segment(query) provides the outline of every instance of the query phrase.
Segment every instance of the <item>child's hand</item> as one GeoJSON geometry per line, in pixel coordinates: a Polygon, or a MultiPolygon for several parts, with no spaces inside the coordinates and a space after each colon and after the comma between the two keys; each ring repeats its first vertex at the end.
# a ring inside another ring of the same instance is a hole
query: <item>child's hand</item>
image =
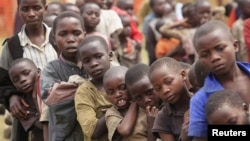
{"type": "Polygon", "coordinates": [[[16,95],[12,95],[14,96],[11,96],[10,101],[10,109],[12,116],[18,119],[24,119],[27,115],[28,114],[26,110],[25,109],[30,106],[24,101],[24,99],[16,95]]]}
{"type": "Polygon", "coordinates": [[[147,116],[154,117],[156,117],[157,113],[158,115],[159,110],[156,106],[150,107],[152,106],[147,106],[146,109],[147,116]]]}

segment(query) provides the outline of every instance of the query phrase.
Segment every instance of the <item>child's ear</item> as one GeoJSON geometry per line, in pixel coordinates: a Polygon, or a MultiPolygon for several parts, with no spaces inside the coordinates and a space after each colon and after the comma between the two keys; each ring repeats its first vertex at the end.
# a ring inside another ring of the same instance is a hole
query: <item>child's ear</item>
{"type": "Polygon", "coordinates": [[[235,40],[233,46],[234,44],[235,52],[237,52],[239,51],[239,41],[235,40]]]}
{"type": "Polygon", "coordinates": [[[38,75],[39,74],[41,73],[41,69],[39,67],[37,70],[38,75]]]}
{"type": "Polygon", "coordinates": [[[244,111],[246,111],[247,116],[249,117],[249,113],[250,115],[249,111],[250,113],[249,108],[249,104],[243,103],[242,102],[242,107],[244,111]]]}
{"type": "Polygon", "coordinates": [[[112,61],[113,53],[114,52],[110,51],[109,54],[110,61],[112,61]]]}
{"type": "Polygon", "coordinates": [[[181,69],[181,75],[183,79],[183,80],[187,80],[186,73],[187,72],[183,69],[182,71],[181,69]]]}

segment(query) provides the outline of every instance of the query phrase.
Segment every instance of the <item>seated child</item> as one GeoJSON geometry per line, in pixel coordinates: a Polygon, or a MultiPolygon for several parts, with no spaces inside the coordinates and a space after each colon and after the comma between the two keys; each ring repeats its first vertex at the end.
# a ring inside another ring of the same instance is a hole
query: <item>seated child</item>
{"type": "Polygon", "coordinates": [[[117,57],[120,64],[125,66],[129,68],[130,67],[136,64],[141,62],[141,44],[130,38],[131,31],[130,24],[130,20],[128,16],[124,15],[119,15],[122,22],[124,28],[119,36],[120,47],[117,48],[117,57]]]}
{"type": "Polygon", "coordinates": [[[108,129],[108,137],[110,141],[123,140],[134,140],[142,138],[146,138],[140,135],[142,135],[140,131],[133,129],[136,129],[136,127],[140,126],[141,122],[137,122],[137,121],[141,121],[136,118],[140,119],[140,113],[138,116],[138,107],[136,103],[132,101],[131,97],[128,92],[126,87],[125,80],[125,73],[127,72],[128,68],[123,66],[117,66],[110,68],[105,74],[103,80],[104,87],[107,94],[107,99],[111,102],[113,106],[107,110],[106,114],[105,115],[106,124],[108,129]]]}
{"type": "Polygon", "coordinates": [[[161,98],[165,102],[166,102],[165,106],[161,109],[156,117],[152,131],[155,135],[161,138],[161,140],[169,140],[176,141],[180,138],[183,121],[184,117],[184,113],[189,109],[189,105],[190,97],[188,91],[185,86],[185,81],[187,78],[184,70],[181,66],[178,61],[172,58],[168,57],[164,57],[155,61],[150,67],[149,77],[154,89],[156,92],[157,96],[161,98]]]}
{"type": "Polygon", "coordinates": [[[80,124],[82,131],[84,135],[84,141],[93,141],[91,140],[100,141],[108,141],[108,136],[107,128],[105,120],[105,111],[113,105],[107,100],[107,95],[103,86],[103,77],[109,68],[110,70],[111,62],[110,64],[112,53],[108,48],[106,41],[102,37],[93,35],[86,38],[84,40],[79,46],[78,51],[78,55],[82,63],[83,67],[88,74],[92,78],[88,81],[87,81],[78,87],[75,96],[75,106],[77,115],[77,119],[80,124]]]}
{"type": "Polygon", "coordinates": [[[125,78],[125,82],[128,90],[131,96],[132,100],[136,102],[139,107],[139,110],[137,122],[138,122],[142,123],[140,125],[142,126],[136,126],[134,130],[136,130],[142,134],[143,136],[142,140],[149,141],[155,141],[157,138],[153,135],[151,130],[155,119],[155,117],[158,113],[162,106],[162,101],[156,95],[156,94],[153,89],[153,86],[148,78],[149,66],[145,64],[140,63],[131,67],[126,73],[125,78]]]}
{"type": "Polygon", "coordinates": [[[209,97],[207,102],[206,105],[206,115],[208,122],[208,124],[223,125],[248,125],[250,124],[249,115],[249,104],[245,103],[241,97],[237,93],[227,89],[223,89],[225,90],[218,91],[213,94],[209,97]]]}
{"type": "Polygon", "coordinates": [[[32,137],[32,141],[42,141],[44,140],[43,135],[43,127],[41,123],[39,121],[40,115],[39,104],[38,102],[40,98],[37,94],[36,83],[39,79],[40,73],[40,69],[38,69],[34,63],[29,59],[25,58],[19,58],[21,59],[17,59],[11,63],[11,65],[9,69],[9,75],[11,80],[16,88],[19,92],[19,95],[22,96],[25,101],[29,106],[25,109],[28,115],[24,118],[19,120],[21,123],[26,132],[31,131],[32,137]]]}

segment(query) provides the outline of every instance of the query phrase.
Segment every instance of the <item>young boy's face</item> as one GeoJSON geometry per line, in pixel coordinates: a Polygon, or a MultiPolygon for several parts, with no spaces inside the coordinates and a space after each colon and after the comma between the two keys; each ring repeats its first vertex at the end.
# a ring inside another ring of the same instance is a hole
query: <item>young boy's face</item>
{"type": "Polygon", "coordinates": [[[130,37],[131,35],[130,19],[128,16],[125,16],[121,17],[121,19],[124,29],[123,27],[123,32],[121,34],[127,37],[130,37]]]}
{"type": "Polygon", "coordinates": [[[211,19],[211,7],[209,2],[205,1],[203,2],[202,2],[199,4],[198,5],[196,11],[197,14],[196,15],[200,20],[200,24],[204,24],[205,23],[211,19]]]}
{"type": "Polygon", "coordinates": [[[153,11],[157,14],[159,14],[163,15],[165,11],[165,9],[164,5],[167,3],[166,0],[155,0],[154,3],[153,7],[153,11]]]}
{"type": "Polygon", "coordinates": [[[111,59],[109,55],[109,53],[98,40],[93,42],[92,42],[85,45],[81,48],[80,53],[80,57],[85,71],[94,79],[102,79],[102,76],[103,78],[105,72],[110,68],[110,63],[111,59]]]}
{"type": "Polygon", "coordinates": [[[70,59],[75,58],[78,47],[81,41],[83,41],[84,37],[84,32],[80,20],[74,17],[66,17],[64,18],[63,18],[58,21],[56,26],[54,38],[57,46],[62,53],[64,57],[70,59]]]}
{"type": "Polygon", "coordinates": [[[148,77],[148,76],[145,75],[144,77],[131,85],[127,85],[127,87],[131,95],[133,100],[135,100],[135,101],[140,107],[145,109],[148,106],[152,106],[150,107],[157,106],[155,107],[159,106],[160,100],[156,95],[153,89],[153,87],[148,77]]]}
{"type": "Polygon", "coordinates": [[[156,93],[162,100],[167,102],[171,104],[176,103],[180,98],[183,94],[183,90],[185,89],[184,84],[184,80],[186,80],[184,69],[177,72],[170,69],[165,66],[162,66],[157,69],[153,70],[150,74],[149,77],[156,93]]]}
{"type": "Polygon", "coordinates": [[[197,52],[199,56],[199,60],[203,63],[205,67],[209,69],[209,71],[214,73],[217,75],[225,74],[225,73],[229,72],[232,67],[235,63],[236,59],[235,55],[238,50],[238,42],[230,38],[230,35],[226,35],[224,34],[226,33],[221,30],[217,29],[212,32],[197,38],[194,42],[196,44],[197,48],[197,52]]]}
{"type": "Polygon", "coordinates": [[[104,85],[105,90],[107,94],[107,97],[112,104],[119,109],[127,109],[129,107],[131,99],[127,90],[125,82],[125,73],[121,74],[122,73],[118,74],[118,73],[111,76],[107,79],[105,79],[103,83],[104,85]]]}
{"type": "Polygon", "coordinates": [[[83,18],[86,26],[94,28],[97,26],[100,21],[100,9],[98,5],[94,5],[92,4],[90,5],[85,7],[85,9],[82,15],[83,18]]]}
{"type": "Polygon", "coordinates": [[[249,125],[248,117],[249,115],[247,113],[248,109],[247,109],[246,105],[242,105],[242,107],[237,107],[230,105],[226,103],[224,103],[219,109],[215,110],[212,114],[207,117],[209,124],[224,125],[249,125]]]}
{"type": "Polygon", "coordinates": [[[38,69],[30,64],[26,61],[23,61],[19,63],[12,67],[13,68],[9,70],[10,78],[14,85],[17,89],[17,90],[22,92],[26,94],[30,94],[33,90],[35,86],[35,82],[38,71],[38,69]]]}
{"type": "Polygon", "coordinates": [[[43,19],[44,12],[45,10],[45,6],[42,1],[43,0],[20,0],[20,3],[18,7],[20,16],[24,23],[29,27],[29,26],[34,27],[38,26],[42,23],[43,19]]]}

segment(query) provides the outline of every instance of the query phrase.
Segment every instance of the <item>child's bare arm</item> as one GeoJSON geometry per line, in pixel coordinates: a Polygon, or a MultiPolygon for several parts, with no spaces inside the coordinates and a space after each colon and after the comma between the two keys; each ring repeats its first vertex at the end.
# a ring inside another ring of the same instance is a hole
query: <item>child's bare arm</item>
{"type": "Polygon", "coordinates": [[[107,133],[107,128],[105,120],[105,115],[104,115],[100,118],[99,118],[95,129],[92,136],[92,139],[97,139],[101,137],[99,136],[101,136],[106,133],[107,133]]]}
{"type": "Polygon", "coordinates": [[[138,113],[138,107],[136,103],[134,102],[133,101],[130,105],[128,110],[125,116],[121,122],[118,126],[117,128],[117,132],[122,136],[129,136],[132,132],[134,128],[136,121],[138,113]]]}

